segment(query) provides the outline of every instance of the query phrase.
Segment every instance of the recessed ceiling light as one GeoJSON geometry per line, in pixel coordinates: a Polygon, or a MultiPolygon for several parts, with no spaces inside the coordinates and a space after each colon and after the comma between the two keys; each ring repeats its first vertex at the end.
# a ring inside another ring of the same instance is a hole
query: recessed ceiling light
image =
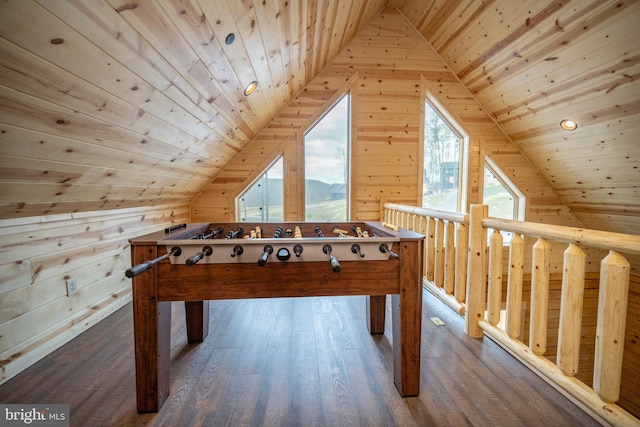
{"type": "Polygon", "coordinates": [[[254,92],[257,88],[258,83],[254,80],[245,87],[244,91],[244,95],[247,96],[248,96],[254,92]]]}
{"type": "Polygon", "coordinates": [[[235,38],[235,34],[234,33],[230,33],[226,36],[225,41],[226,45],[230,45],[234,42],[235,38]]]}
{"type": "Polygon", "coordinates": [[[572,131],[576,129],[577,129],[577,123],[573,120],[569,119],[565,119],[560,122],[560,124],[561,128],[568,131],[572,131]]]}

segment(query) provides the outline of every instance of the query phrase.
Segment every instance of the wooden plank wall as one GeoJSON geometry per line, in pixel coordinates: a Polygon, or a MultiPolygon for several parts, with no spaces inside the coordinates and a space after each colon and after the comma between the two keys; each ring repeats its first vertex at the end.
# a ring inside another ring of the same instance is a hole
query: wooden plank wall
{"type": "Polygon", "coordinates": [[[0,220],[0,342],[0,383],[4,382],[87,329],[131,300],[131,280],[125,277],[124,271],[131,266],[129,238],[160,229],[171,224],[189,222],[189,204],[180,203],[151,207],[134,208],[0,220]],[[78,294],[68,297],[66,291],[67,278],[77,278],[78,294]]]}
{"type": "Polygon", "coordinates": [[[338,97],[350,90],[352,101],[352,141],[351,220],[375,220],[379,218],[379,200],[408,204],[418,204],[421,198],[422,136],[424,102],[428,91],[457,120],[469,137],[468,203],[477,203],[480,198],[483,156],[488,155],[496,162],[527,197],[527,219],[546,223],[581,226],[579,222],[527,160],[478,104],[472,95],[456,78],[419,33],[395,10],[387,9],[375,17],[288,106],[266,126],[192,202],[192,221],[233,220],[235,216],[234,199],[280,154],[284,154],[285,184],[285,217],[289,220],[303,219],[303,173],[302,140],[304,133],[338,97]]]}
{"type": "Polygon", "coordinates": [[[625,338],[625,346],[623,358],[621,392],[621,400],[617,403],[640,419],[640,275],[631,274],[630,278],[629,291],[629,301],[627,311],[627,316],[625,338]]]}

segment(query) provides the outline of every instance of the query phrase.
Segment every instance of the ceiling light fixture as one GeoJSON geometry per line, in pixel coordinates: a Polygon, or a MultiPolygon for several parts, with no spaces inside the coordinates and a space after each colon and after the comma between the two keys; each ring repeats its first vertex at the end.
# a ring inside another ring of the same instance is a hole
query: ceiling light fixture
{"type": "Polygon", "coordinates": [[[234,42],[235,38],[235,34],[234,33],[230,33],[226,36],[225,41],[226,45],[230,45],[234,42]]]}
{"type": "Polygon", "coordinates": [[[257,88],[258,83],[254,80],[245,87],[244,91],[244,95],[247,96],[248,96],[254,92],[257,88]]]}
{"type": "Polygon", "coordinates": [[[560,122],[560,124],[561,128],[568,131],[572,131],[576,129],[577,129],[577,123],[573,120],[569,119],[565,119],[560,122]]]}

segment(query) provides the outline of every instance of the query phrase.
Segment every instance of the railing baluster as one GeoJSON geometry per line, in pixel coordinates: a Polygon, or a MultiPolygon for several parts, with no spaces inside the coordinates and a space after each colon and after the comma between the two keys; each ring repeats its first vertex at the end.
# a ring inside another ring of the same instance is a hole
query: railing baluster
{"type": "Polygon", "coordinates": [[[489,277],[488,288],[488,319],[489,323],[495,326],[500,322],[500,317],[502,297],[502,269],[503,259],[502,255],[503,249],[503,238],[499,230],[494,230],[490,238],[488,273],[489,277]]]}
{"type": "Polygon", "coordinates": [[[549,245],[545,238],[539,238],[533,246],[532,272],[531,289],[531,309],[530,324],[529,347],[535,355],[542,356],[546,352],[547,342],[548,307],[549,295],[549,245]]]}
{"type": "Polygon", "coordinates": [[[601,265],[596,333],[596,345],[593,384],[593,388],[605,402],[615,402],[619,399],[624,345],[630,270],[630,265],[626,258],[619,253],[611,250],[608,255],[601,261],[601,265]]]}
{"type": "Polygon", "coordinates": [[[564,252],[560,314],[558,336],[557,365],[565,375],[574,375],[578,372],[583,305],[586,257],[584,252],[578,245],[570,244],[564,252]]]}
{"type": "Polygon", "coordinates": [[[436,246],[435,251],[435,261],[434,280],[436,284],[439,288],[443,288],[444,276],[444,220],[436,218],[436,225],[435,242],[436,246]]]}
{"type": "Polygon", "coordinates": [[[426,246],[425,250],[426,254],[426,263],[427,267],[426,276],[429,281],[434,281],[434,272],[435,250],[435,219],[432,217],[427,217],[427,230],[425,242],[426,246]]]}
{"type": "Polygon", "coordinates": [[[514,233],[511,242],[509,257],[509,263],[507,300],[506,331],[510,338],[517,340],[522,338],[521,321],[522,323],[522,295],[524,272],[524,240],[520,234],[514,233]]]}
{"type": "Polygon", "coordinates": [[[447,221],[445,227],[445,252],[444,256],[445,260],[444,271],[444,281],[443,286],[446,293],[450,295],[454,294],[455,276],[455,244],[454,246],[455,238],[455,229],[453,221],[447,221]]]}
{"type": "MultiPolygon", "coordinates": [[[[416,231],[421,234],[426,235],[427,233],[427,229],[428,223],[427,225],[428,218],[421,215],[419,218],[419,227],[416,231]]],[[[426,239],[424,243],[423,258],[423,277],[427,277],[428,266],[427,251],[427,244],[426,239]]]]}
{"type": "Polygon", "coordinates": [[[454,294],[457,301],[462,303],[466,301],[466,285],[467,271],[468,249],[468,228],[466,224],[462,223],[458,223],[457,228],[457,233],[456,238],[457,242],[456,259],[455,290],[454,294]]]}

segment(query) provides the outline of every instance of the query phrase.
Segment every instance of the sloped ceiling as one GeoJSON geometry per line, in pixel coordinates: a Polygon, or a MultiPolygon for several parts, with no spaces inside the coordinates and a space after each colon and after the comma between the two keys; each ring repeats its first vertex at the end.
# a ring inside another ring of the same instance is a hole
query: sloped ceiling
{"type": "Polygon", "coordinates": [[[612,231],[640,234],[640,27],[640,1],[466,1],[458,2],[442,1],[400,0],[393,3],[425,38],[528,159],[545,177],[556,192],[587,227],[612,231]],[[579,128],[572,132],[563,131],[559,126],[561,119],[574,119],[579,128]]]}
{"type": "Polygon", "coordinates": [[[593,228],[640,234],[640,28],[640,1],[627,1],[397,0],[311,1],[261,0],[75,0],[71,1],[25,0],[0,3],[0,218],[160,204],[178,199],[191,200],[354,36],[374,16],[386,7],[397,8],[431,45],[585,225],[593,228]],[[558,125],[564,117],[578,121],[577,131],[565,132],[558,125]],[[257,80],[259,89],[248,98],[242,94],[245,84],[257,80]],[[228,34],[235,34],[233,44],[224,44],[228,34]]]}

